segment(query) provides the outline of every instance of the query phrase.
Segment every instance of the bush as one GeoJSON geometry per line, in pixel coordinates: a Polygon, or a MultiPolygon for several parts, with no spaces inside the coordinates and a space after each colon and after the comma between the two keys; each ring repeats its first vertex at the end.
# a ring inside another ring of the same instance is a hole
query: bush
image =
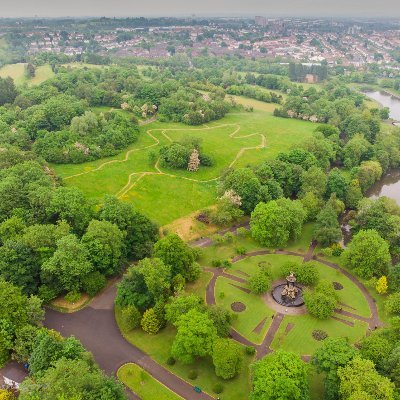
{"type": "Polygon", "coordinates": [[[128,332],[135,328],[139,327],[141,319],[141,315],[140,313],[134,305],[130,305],[126,307],[124,307],[121,311],[121,319],[120,323],[122,331],[124,332],[128,332]]]}
{"type": "Polygon", "coordinates": [[[15,400],[16,398],[12,391],[10,391],[6,389],[0,389],[0,400],[15,400]]]}
{"type": "Polygon", "coordinates": [[[250,235],[250,230],[249,230],[244,227],[241,227],[236,230],[237,235],[241,237],[246,237],[250,235]]]}
{"type": "Polygon", "coordinates": [[[85,276],[82,280],[83,290],[91,297],[95,296],[98,293],[106,286],[107,282],[107,280],[104,275],[97,271],[95,271],[85,276]]]}
{"type": "Polygon", "coordinates": [[[170,356],[167,360],[166,362],[168,366],[169,364],[170,366],[175,365],[176,361],[174,357],[170,356]]]}
{"type": "Polygon", "coordinates": [[[198,374],[196,370],[190,370],[188,374],[188,378],[192,380],[195,380],[198,376],[198,374]]]}
{"type": "Polygon", "coordinates": [[[253,293],[257,294],[261,294],[266,293],[269,289],[271,285],[271,278],[269,270],[265,267],[260,267],[256,273],[252,276],[250,278],[248,282],[250,288],[253,293]]]}
{"type": "Polygon", "coordinates": [[[154,334],[158,333],[161,327],[161,323],[158,318],[154,309],[150,308],[144,312],[141,322],[141,326],[144,331],[150,334],[154,334]]]}
{"type": "Polygon", "coordinates": [[[213,385],[212,389],[215,394],[219,394],[223,392],[223,385],[219,383],[217,383],[213,385]]]}
{"type": "Polygon", "coordinates": [[[211,262],[211,265],[216,268],[217,268],[221,267],[222,263],[222,260],[217,259],[213,259],[211,262]]]}
{"type": "Polygon", "coordinates": [[[65,300],[71,303],[75,303],[81,299],[81,293],[73,291],[69,292],[64,296],[64,298],[65,300]]]}
{"type": "Polygon", "coordinates": [[[327,281],[321,281],[313,291],[307,289],[304,293],[304,301],[308,311],[310,315],[316,318],[321,319],[326,319],[332,315],[337,305],[338,299],[337,295],[331,283],[327,281]]]}
{"type": "Polygon", "coordinates": [[[333,256],[338,257],[342,254],[343,250],[343,249],[340,243],[335,243],[331,245],[332,253],[333,256]]]}
{"type": "Polygon", "coordinates": [[[256,352],[256,351],[255,347],[251,346],[246,346],[245,349],[246,354],[250,355],[254,355],[256,352]]]}
{"type": "Polygon", "coordinates": [[[312,332],[312,336],[315,340],[320,341],[324,340],[325,339],[329,336],[328,335],[325,331],[321,330],[315,330],[312,332]]]}
{"type": "Polygon", "coordinates": [[[240,246],[235,249],[235,250],[238,255],[245,255],[247,251],[247,250],[244,246],[240,246]]]}
{"type": "Polygon", "coordinates": [[[226,268],[230,268],[232,265],[231,261],[227,260],[223,260],[222,263],[222,267],[226,268]]]}
{"type": "Polygon", "coordinates": [[[333,251],[331,247],[329,247],[322,249],[321,252],[324,256],[329,257],[333,255],[333,251]]]}

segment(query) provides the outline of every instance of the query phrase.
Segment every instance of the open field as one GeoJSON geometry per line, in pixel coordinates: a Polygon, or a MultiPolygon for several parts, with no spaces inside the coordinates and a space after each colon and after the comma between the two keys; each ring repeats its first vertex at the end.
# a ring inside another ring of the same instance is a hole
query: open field
{"type": "Polygon", "coordinates": [[[149,374],[141,368],[135,364],[130,363],[124,365],[118,370],[117,375],[120,380],[137,394],[143,400],[151,400],[155,399],[170,400],[180,400],[182,398],[171,391],[155,379],[149,374]]]}
{"type": "Polygon", "coordinates": [[[40,66],[36,68],[35,76],[31,79],[27,79],[25,72],[26,63],[20,63],[16,64],[10,64],[3,66],[0,70],[0,78],[11,77],[14,81],[17,87],[26,83],[29,87],[30,86],[38,85],[48,79],[54,76],[53,72],[50,65],[46,65],[40,66]]]}
{"type": "Polygon", "coordinates": [[[141,127],[141,136],[136,143],[117,156],[78,165],[53,165],[56,173],[62,177],[66,185],[77,186],[87,195],[99,203],[105,194],[113,194],[133,204],[141,211],[161,225],[168,224],[199,209],[212,205],[215,201],[217,179],[227,167],[240,167],[259,164],[262,160],[274,158],[279,152],[287,150],[304,138],[309,137],[315,128],[314,124],[303,121],[277,118],[272,115],[271,105],[253,100],[241,98],[241,102],[254,104],[255,111],[251,113],[242,112],[229,114],[223,119],[198,127],[191,127],[181,124],[156,122],[141,127]],[[189,136],[202,139],[203,151],[214,159],[213,167],[204,167],[195,173],[184,170],[168,169],[149,163],[149,152],[158,150],[162,146],[189,136]]]}

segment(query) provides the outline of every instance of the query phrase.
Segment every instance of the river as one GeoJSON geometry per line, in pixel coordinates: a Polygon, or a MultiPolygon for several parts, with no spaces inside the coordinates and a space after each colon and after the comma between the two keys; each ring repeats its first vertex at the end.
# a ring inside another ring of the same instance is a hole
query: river
{"type": "Polygon", "coordinates": [[[400,97],[394,97],[386,92],[382,91],[368,91],[363,93],[368,97],[378,102],[384,106],[390,108],[390,117],[396,121],[400,121],[400,97]]]}

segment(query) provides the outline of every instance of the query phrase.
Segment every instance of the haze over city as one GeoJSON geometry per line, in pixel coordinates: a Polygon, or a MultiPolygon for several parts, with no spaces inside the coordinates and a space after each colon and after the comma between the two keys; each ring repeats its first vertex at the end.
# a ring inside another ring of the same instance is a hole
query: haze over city
{"type": "Polygon", "coordinates": [[[135,0],[119,0],[111,2],[107,0],[71,0],[67,2],[59,0],[18,0],[2,4],[1,17],[25,17],[96,16],[181,16],[195,14],[199,16],[245,16],[259,14],[264,14],[270,16],[303,16],[312,17],[316,16],[333,17],[396,17],[400,15],[400,8],[397,0],[385,0],[377,2],[370,0],[355,0],[350,2],[345,0],[338,0],[334,2],[328,2],[324,0],[285,0],[278,2],[273,1],[249,0],[245,2],[238,0],[220,0],[216,1],[206,0],[200,2],[196,1],[174,0],[169,1],[157,0],[150,2],[142,2],[135,0]]]}

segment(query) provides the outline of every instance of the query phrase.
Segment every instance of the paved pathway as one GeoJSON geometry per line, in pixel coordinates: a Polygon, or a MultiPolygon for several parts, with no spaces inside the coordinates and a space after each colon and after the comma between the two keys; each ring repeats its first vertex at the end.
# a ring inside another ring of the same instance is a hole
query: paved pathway
{"type": "Polygon", "coordinates": [[[264,357],[266,355],[273,352],[273,351],[270,347],[275,336],[283,321],[284,317],[284,315],[280,313],[277,313],[274,318],[263,341],[259,347],[257,354],[257,358],[260,359],[264,357]]]}
{"type": "MultiPolygon", "coordinates": [[[[85,308],[75,313],[65,314],[49,309],[46,310],[45,326],[58,331],[65,336],[73,335],[79,339],[88,350],[92,352],[98,365],[108,374],[115,374],[119,367],[126,363],[131,362],[137,364],[170,389],[185,399],[190,400],[212,400],[212,397],[204,393],[199,394],[195,392],[193,386],[173,374],[157,363],[144,352],[126,341],[120,332],[116,324],[114,314],[114,300],[116,289],[115,285],[108,288],[96,298],[85,308]]],[[[131,394],[130,399],[139,399],[136,395],[131,394]]]]}

